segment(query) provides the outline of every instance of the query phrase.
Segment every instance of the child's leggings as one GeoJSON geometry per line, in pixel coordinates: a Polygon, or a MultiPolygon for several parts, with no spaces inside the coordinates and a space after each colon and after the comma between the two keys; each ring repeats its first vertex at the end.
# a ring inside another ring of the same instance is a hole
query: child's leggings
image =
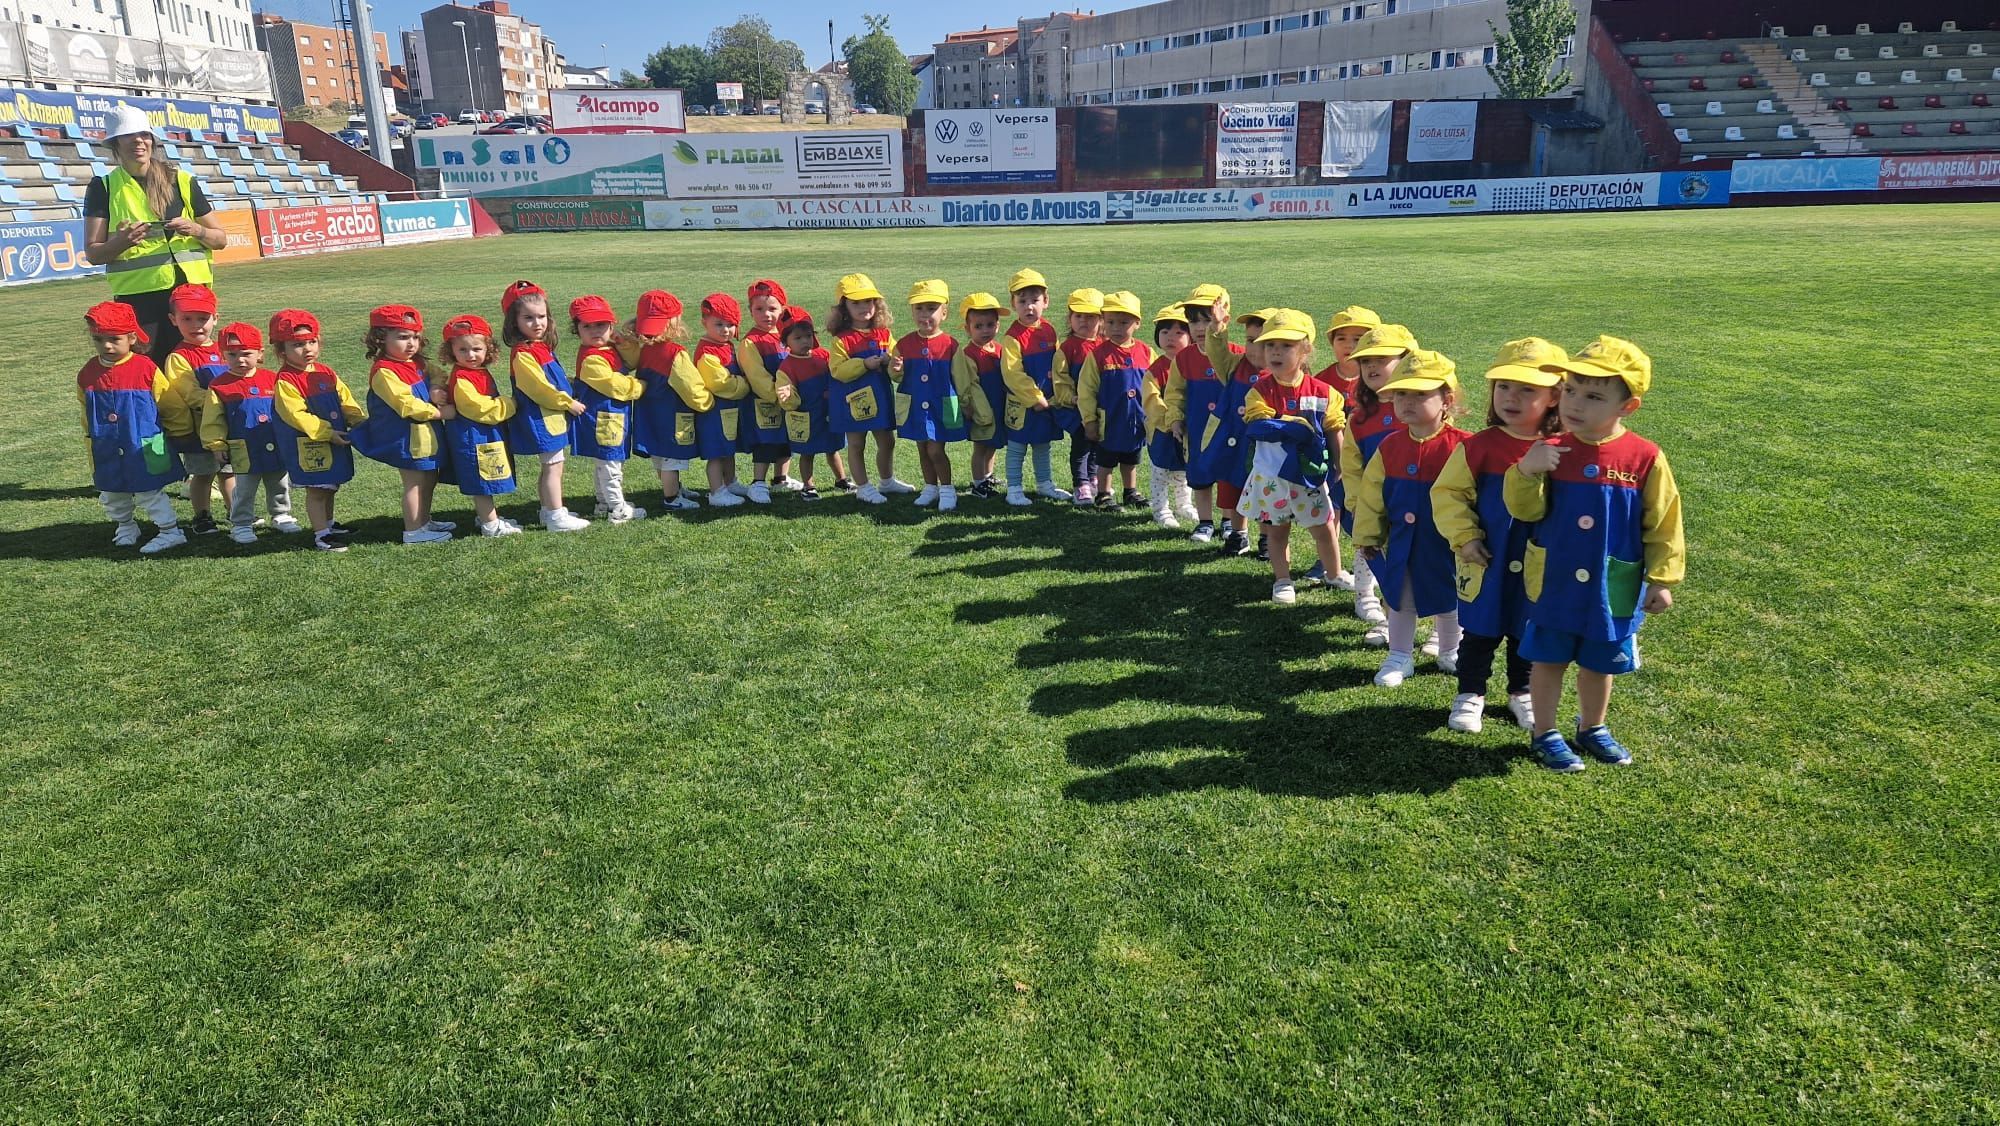
{"type": "Polygon", "coordinates": [[[288,477],[283,470],[259,473],[251,472],[238,472],[229,507],[230,521],[233,527],[252,527],[256,518],[256,501],[258,486],[262,486],[268,511],[273,519],[290,516],[291,508],[288,477]]]}
{"type": "MultiPolygon", "coordinates": [[[[1414,653],[1416,632],[1419,618],[1413,607],[1413,594],[1406,574],[1400,605],[1386,608],[1389,649],[1392,653],[1408,656],[1414,653]]],[[[1433,616],[1439,653],[1454,653],[1460,648],[1461,634],[1456,610],[1433,616]]]]}
{"type": "Polygon", "coordinates": [[[1081,487],[1092,483],[1097,467],[1095,456],[1096,445],[1090,442],[1080,428],[1069,435],[1068,459],[1074,487],[1081,487]]]}
{"type": "Polygon", "coordinates": [[[159,489],[140,492],[100,492],[100,501],[108,517],[116,523],[121,525],[133,522],[135,511],[143,513],[159,527],[163,529],[176,527],[177,520],[171,500],[159,489]]]}
{"type": "MultiPolygon", "coordinates": [[[[1458,689],[1461,694],[1485,696],[1492,672],[1494,656],[1501,643],[1501,638],[1464,631],[1459,648],[1458,667],[1458,689]]],[[[1511,696],[1529,692],[1530,663],[1519,656],[1519,638],[1510,636],[1505,639],[1506,692],[1511,696]]]]}
{"type": "Polygon", "coordinates": [[[594,473],[598,506],[607,514],[625,505],[623,461],[597,459],[594,473]]]}
{"type": "Polygon", "coordinates": [[[1028,452],[1032,447],[1034,468],[1038,483],[1043,486],[1050,486],[1054,484],[1052,472],[1050,444],[1046,442],[1036,443],[1031,447],[1024,443],[1010,441],[1007,445],[1006,470],[1009,490],[1024,489],[1023,478],[1024,461],[1028,452]]]}

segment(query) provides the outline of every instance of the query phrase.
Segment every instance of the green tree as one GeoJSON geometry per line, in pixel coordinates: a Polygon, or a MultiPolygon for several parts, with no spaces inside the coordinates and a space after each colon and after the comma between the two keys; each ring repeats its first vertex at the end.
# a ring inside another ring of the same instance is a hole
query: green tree
{"type": "Polygon", "coordinates": [[[631,89],[649,88],[653,85],[650,79],[644,74],[636,74],[628,69],[622,69],[615,83],[620,87],[631,89]]]}
{"type": "Polygon", "coordinates": [[[706,104],[713,100],[713,62],[708,51],[700,45],[668,45],[647,56],[644,69],[647,82],[654,88],[683,90],[687,102],[706,104]]]}
{"type": "Polygon", "coordinates": [[[746,101],[753,105],[764,99],[775,99],[784,91],[788,72],[806,69],[804,53],[796,43],[775,38],[768,22],[760,17],[745,14],[733,24],[715,29],[708,40],[708,54],[711,66],[708,80],[742,82],[746,101]]]}
{"type": "Polygon", "coordinates": [[[918,92],[918,82],[910,67],[908,58],[888,31],[888,16],[867,15],[863,17],[869,30],[865,36],[848,38],[842,48],[858,102],[872,103],[884,113],[905,116],[915,108],[918,92]]]}
{"type": "Polygon", "coordinates": [[[1578,20],[1570,0],[1507,0],[1507,31],[1503,33],[1489,22],[1495,38],[1496,62],[1487,69],[1501,97],[1523,99],[1544,97],[1568,87],[1572,76],[1561,65],[1561,52],[1564,41],[1576,32],[1578,20]]]}

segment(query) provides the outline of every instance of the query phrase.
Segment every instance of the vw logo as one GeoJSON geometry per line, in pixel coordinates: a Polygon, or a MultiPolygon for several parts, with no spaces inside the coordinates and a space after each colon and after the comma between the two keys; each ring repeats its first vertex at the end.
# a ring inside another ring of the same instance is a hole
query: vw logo
{"type": "Polygon", "coordinates": [[[958,136],[958,127],[955,120],[948,118],[938,120],[934,128],[934,135],[939,143],[948,145],[954,143],[958,136]]]}

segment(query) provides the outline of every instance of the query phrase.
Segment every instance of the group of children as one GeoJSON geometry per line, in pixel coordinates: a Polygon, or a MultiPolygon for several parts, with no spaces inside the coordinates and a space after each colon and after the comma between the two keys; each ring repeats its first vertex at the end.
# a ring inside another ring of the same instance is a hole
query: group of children
{"type": "Polygon", "coordinates": [[[917,281],[907,294],[913,330],[897,338],[886,297],[865,274],[842,276],[823,330],[772,279],[702,298],[694,341],[674,294],[646,291],[628,320],[595,294],[569,303],[570,330],[578,339],[574,378],[555,353],[560,335],[546,292],[526,280],[505,287],[499,333],[473,313],[447,319],[433,360],[418,309],[388,304],[370,312],[366,406],[320,361],[320,324],[309,311],[281,309],[263,333],[247,322],[221,324],[212,290],[183,285],[170,298],[183,343],[158,368],[136,347],[147,342],[129,306],[106,302],[85,313],[96,351],[77,376],[97,486],[121,547],[140,542],[139,512],[161,529],[139,551],[153,554],[187,542],[164,488],[189,478],[196,533],[217,531],[210,491],[222,492],[232,539],[256,542],[258,488],[277,532],[301,532],[288,493],[303,486],[314,548],[344,552],[350,531],[334,519],[334,495],[353,475],[355,450],[400,471],[405,544],[449,541],[456,525],[432,517],[433,490],[442,479],[469,496],[482,536],[520,534],[496,500],[517,490],[516,458],[535,456],[540,524],[559,533],[589,527],[563,500],[566,453],[592,461],[597,517],[618,525],[647,515],[625,499],[624,465],[636,455],[652,460],[668,510],[695,509],[680,476],[702,459],[708,505],[770,504],[773,489],[816,500],[814,459],[824,457],[835,489],[876,505],[896,493],[948,512],[960,502],[949,446],[971,442],[969,495],[1029,505],[1028,467],[1040,497],[1102,507],[1143,504],[1136,467],[1150,462],[1153,519],[1234,554],[1255,550],[1272,565],[1274,601],[1295,604],[1289,529],[1306,527],[1319,556],[1302,581],[1353,591],[1368,643],[1388,648],[1375,683],[1392,688],[1416,673],[1418,619],[1435,623],[1422,652],[1459,680],[1448,726],[1479,731],[1495,656],[1504,646],[1507,707],[1550,769],[1582,770],[1583,759],[1553,724],[1569,664],[1578,665],[1577,747],[1602,763],[1631,761],[1605,724],[1612,676],[1638,667],[1634,636],[1646,613],[1667,609],[1684,560],[1678,493],[1663,453],[1622,425],[1651,388],[1651,360],[1635,345],[1606,335],[1572,355],[1536,337],[1509,342],[1490,370],[1486,427],[1462,430],[1455,363],[1365,307],[1342,308],[1326,329],[1333,362],[1312,371],[1317,329],[1310,314],[1282,307],[1233,316],[1228,291],[1208,283],[1154,313],[1149,344],[1137,295],[1080,288],[1067,296],[1065,335],[1050,321],[1047,280],[1026,268],[1009,279],[1007,301],[973,292],[955,306],[963,341],[947,329],[952,297],[943,280],[917,281]],[[922,488],[894,477],[896,438],[917,441],[922,488]],[[1055,482],[1051,447],[1067,438],[1073,491],[1055,482]],[[1355,571],[1341,566],[1341,531],[1356,543],[1355,571]],[[506,344],[509,389],[491,374],[506,344]],[[742,455],[752,460],[752,484],[737,476],[742,455]]]}

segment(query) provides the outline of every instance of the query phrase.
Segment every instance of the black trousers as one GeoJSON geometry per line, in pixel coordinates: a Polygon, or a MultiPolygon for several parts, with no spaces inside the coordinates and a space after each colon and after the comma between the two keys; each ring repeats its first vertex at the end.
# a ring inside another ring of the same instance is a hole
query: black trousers
{"type": "MultiPolygon", "coordinates": [[[[1485,696],[1492,673],[1494,658],[1502,639],[1465,631],[1460,642],[1457,671],[1459,693],[1485,696]]],[[[1509,636],[1505,640],[1506,691],[1511,695],[1528,692],[1531,664],[1519,656],[1519,638],[1509,636]]]]}
{"type": "Polygon", "coordinates": [[[1082,430],[1078,429],[1069,434],[1068,458],[1074,489],[1092,481],[1097,467],[1095,456],[1096,446],[1086,438],[1082,430]]]}
{"type": "Polygon", "coordinates": [[[133,309],[138,323],[150,342],[146,347],[148,356],[157,364],[164,366],[166,359],[182,341],[182,336],[172,320],[169,304],[171,289],[116,297],[116,301],[127,305],[133,309]]]}

